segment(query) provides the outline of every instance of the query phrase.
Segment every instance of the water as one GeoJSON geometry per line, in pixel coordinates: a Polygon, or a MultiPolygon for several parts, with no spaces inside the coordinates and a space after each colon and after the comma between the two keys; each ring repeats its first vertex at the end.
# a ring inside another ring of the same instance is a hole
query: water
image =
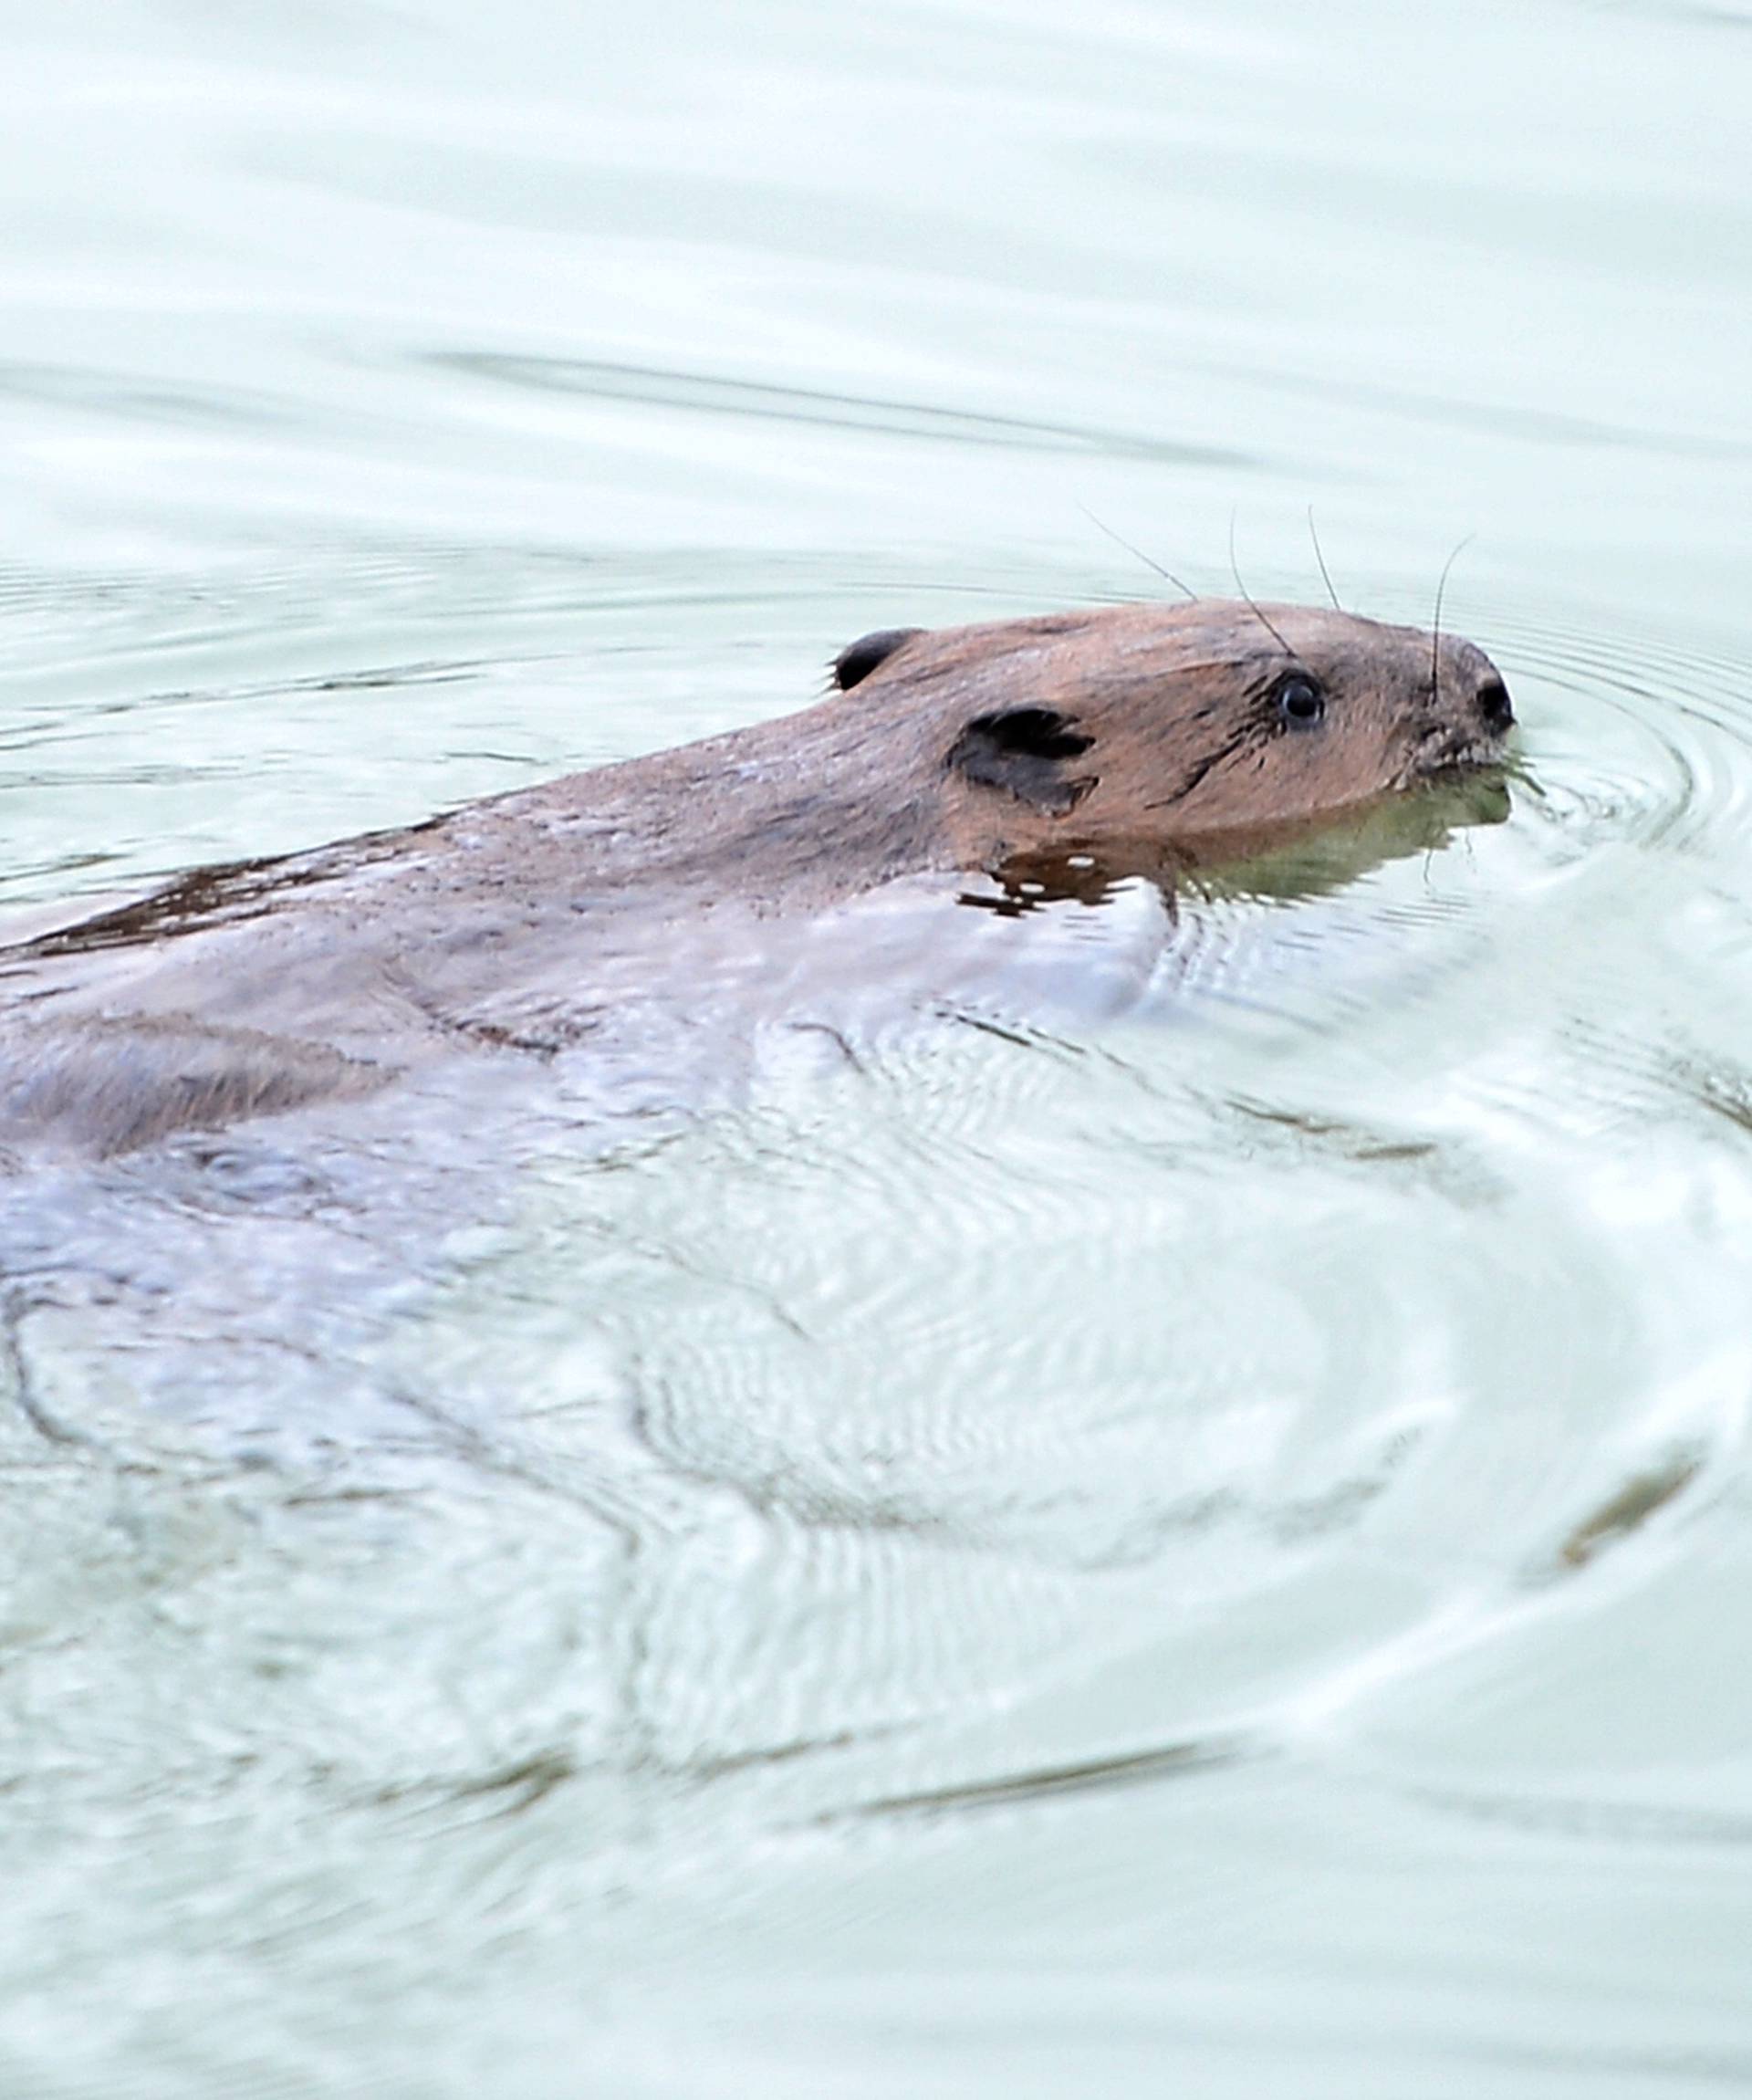
{"type": "Polygon", "coordinates": [[[1204,589],[1263,593],[1319,596],[1307,509],[1347,603],[1421,621],[1457,541],[1444,616],[1493,652],[1526,726],[1509,818],[1391,858],[1341,843],[1188,904],[1178,994],[1117,1025],[903,1035],[860,1072],[777,1070],[744,1111],[542,1156],[388,1298],[336,1285],[277,1353],[236,1354],[236,1323],[320,1238],[297,1185],[265,1196],[250,1156],[111,1187],[104,1228],[170,1280],[157,1297],[41,1303],[12,1323],[0,1525],[0,2084],[28,2095],[923,2094],[1680,2095],[1752,2084],[1747,1403],[1752,1394],[1752,631],[1747,617],[1752,13],[1737,2],[1400,8],[952,1],[869,9],[164,4],[9,12],[3,78],[0,904],[35,911],[211,858],[288,849],[798,705],[852,634],[1155,590],[1085,509],[1204,589]]]}

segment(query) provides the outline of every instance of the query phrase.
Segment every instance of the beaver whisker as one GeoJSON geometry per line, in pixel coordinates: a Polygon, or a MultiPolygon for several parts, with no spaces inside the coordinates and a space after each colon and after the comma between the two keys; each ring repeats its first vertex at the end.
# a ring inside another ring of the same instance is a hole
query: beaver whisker
{"type": "Polygon", "coordinates": [[[1433,703],[1439,701],[1440,620],[1445,584],[1449,574],[1459,556],[1476,536],[1470,532],[1455,548],[1444,563],[1438,580],[1432,627],[1431,692],[1433,703]]]}
{"type": "Polygon", "coordinates": [[[1236,513],[1231,512],[1229,543],[1230,566],[1239,593],[1243,601],[1278,643],[1294,665],[1299,663],[1300,659],[1248,592],[1240,574],[1236,549],[1236,513]]]}
{"type": "Polygon", "coordinates": [[[1482,767],[1501,761],[1501,754],[1492,743],[1474,738],[1454,737],[1433,752],[1419,755],[1413,762],[1415,770],[1422,775],[1482,767]]]}
{"type": "Polygon", "coordinates": [[[1334,609],[1340,611],[1344,611],[1325,561],[1316,528],[1313,505],[1309,503],[1307,513],[1309,527],[1318,564],[1334,609]]]}
{"type": "Polygon", "coordinates": [[[1085,506],[1079,503],[1079,507],[1096,528],[1154,572],[1181,590],[1191,602],[1197,602],[1198,595],[1175,574],[1114,530],[1085,506]]]}

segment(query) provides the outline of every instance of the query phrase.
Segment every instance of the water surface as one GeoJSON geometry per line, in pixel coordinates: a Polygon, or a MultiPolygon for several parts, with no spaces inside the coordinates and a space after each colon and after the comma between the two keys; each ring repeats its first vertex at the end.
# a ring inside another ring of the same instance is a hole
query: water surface
{"type": "MultiPolygon", "coordinates": [[[[548,1146],[491,1197],[434,1157],[460,1229],[348,1269],[347,1204],[394,1194],[344,1148],[276,1181],[249,1144],[33,1196],[10,1255],[0,1471],[0,2079],[8,2095],[914,2094],[1682,2095],[1752,2084],[1747,1403],[1752,1394],[1752,630],[1747,618],[1752,13],[1716,5],[1087,6],[1071,22],[1030,0],[626,11],[158,2],[7,17],[0,259],[0,904],[25,911],[111,894],[199,860],[284,851],[801,705],[853,634],[1168,590],[1087,511],[1204,590],[1321,594],[1307,511],[1348,605],[1424,622],[1455,544],[1444,612],[1503,665],[1526,728],[1508,815],[1409,851],[1342,840],[1184,900],[1172,973],[1122,1019],[898,1029],[856,1067],[775,1060],[738,1109],[548,1146]],[[45,1290],[72,1248],[128,1289],[45,1290]]],[[[1100,915],[1103,953],[1153,907],[1132,892],[1100,915]]]]}

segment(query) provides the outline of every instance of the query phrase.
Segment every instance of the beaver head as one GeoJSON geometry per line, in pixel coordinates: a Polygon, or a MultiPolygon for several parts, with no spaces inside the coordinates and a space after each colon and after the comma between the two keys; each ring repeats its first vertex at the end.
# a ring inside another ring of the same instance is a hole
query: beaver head
{"type": "Polygon", "coordinates": [[[887,630],[855,643],[837,660],[836,683],[863,707],[919,714],[933,726],[958,860],[990,867],[1019,855],[1089,850],[1111,865],[1191,862],[1232,851],[1424,781],[1500,760],[1515,716],[1502,676],[1472,643],[1320,609],[1202,600],[1182,607],[1134,605],[942,631],[887,630]]]}

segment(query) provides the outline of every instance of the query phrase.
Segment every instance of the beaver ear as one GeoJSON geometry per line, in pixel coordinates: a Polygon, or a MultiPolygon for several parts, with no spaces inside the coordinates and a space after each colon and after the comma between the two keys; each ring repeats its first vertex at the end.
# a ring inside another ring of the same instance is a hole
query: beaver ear
{"type": "Polygon", "coordinates": [[[864,679],[906,643],[925,631],[915,627],[876,631],[850,643],[837,657],[833,665],[833,678],[840,690],[848,692],[864,679]]]}
{"type": "Polygon", "coordinates": [[[980,716],[968,722],[947,754],[947,765],[974,782],[1003,790],[1053,815],[1068,814],[1096,783],[1094,775],[1069,776],[1063,762],[1090,750],[1095,737],[1078,729],[1071,718],[1051,708],[1029,705],[980,716]]]}

